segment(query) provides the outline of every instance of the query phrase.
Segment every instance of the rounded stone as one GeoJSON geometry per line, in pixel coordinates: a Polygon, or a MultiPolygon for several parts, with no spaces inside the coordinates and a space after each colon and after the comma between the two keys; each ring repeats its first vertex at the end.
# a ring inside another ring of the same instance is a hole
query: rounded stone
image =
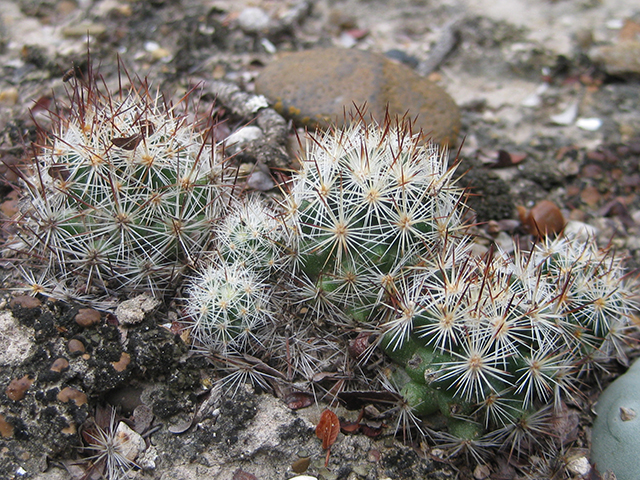
{"type": "Polygon", "coordinates": [[[460,110],[451,97],[439,86],[420,76],[408,67],[393,61],[379,54],[365,51],[328,48],[286,54],[265,67],[256,82],[256,92],[268,98],[279,113],[304,125],[326,128],[332,123],[343,126],[345,122],[344,112],[354,112],[354,106],[361,108],[366,105],[366,119],[371,115],[379,123],[383,123],[387,109],[392,117],[408,114],[411,119],[417,117],[415,127],[440,144],[453,144],[460,129],[460,110]]]}

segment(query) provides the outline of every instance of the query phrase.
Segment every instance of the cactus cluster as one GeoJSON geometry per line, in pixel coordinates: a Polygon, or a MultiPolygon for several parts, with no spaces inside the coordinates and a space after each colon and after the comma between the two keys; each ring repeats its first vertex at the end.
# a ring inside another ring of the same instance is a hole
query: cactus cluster
{"type": "MultiPolygon", "coordinates": [[[[402,395],[413,416],[446,418],[448,432],[440,436],[477,445],[507,445],[518,451],[545,431],[545,423],[575,394],[581,378],[595,366],[614,358],[625,362],[624,346],[632,322],[634,306],[619,258],[597,248],[593,238],[583,241],[562,237],[542,241],[529,252],[516,251],[512,256],[495,249],[481,258],[472,254],[470,236],[465,230],[464,196],[453,180],[446,153],[410,133],[409,125],[388,122],[381,126],[355,122],[346,128],[317,135],[310,143],[280,207],[280,215],[270,215],[251,227],[249,221],[228,220],[218,232],[221,257],[237,261],[236,250],[242,258],[256,258],[245,266],[259,272],[268,283],[274,263],[279,265],[279,278],[284,278],[289,296],[296,296],[322,318],[370,332],[387,354],[401,367],[387,379],[402,395]]],[[[196,321],[193,331],[199,339],[203,331],[196,321]]]]}
{"type": "Polygon", "coordinates": [[[187,273],[183,301],[185,322],[197,347],[223,362],[239,382],[253,377],[259,386],[268,387],[264,379],[278,374],[290,381],[333,369],[345,356],[338,337],[346,330],[366,333],[371,347],[380,346],[399,368],[385,373],[382,384],[398,390],[414,425],[424,432],[434,416],[446,419],[444,438],[459,438],[468,445],[509,445],[518,452],[544,430],[544,422],[575,394],[581,378],[601,363],[614,358],[625,362],[625,345],[633,320],[632,282],[627,282],[619,258],[597,248],[594,239],[548,238],[526,252],[516,250],[512,256],[495,249],[482,257],[472,254],[463,190],[456,186],[447,153],[412,132],[410,122],[386,120],[381,126],[357,119],[346,127],[310,136],[298,169],[276,203],[257,196],[233,197],[225,167],[207,136],[143,86],[115,96],[102,93],[89,81],[76,87],[68,118],[60,115],[54,136],[37,153],[31,172],[24,175],[25,195],[15,222],[15,249],[35,260],[29,282],[36,293],[47,287],[73,295],[141,291],[163,296],[187,273]]]}
{"type": "Polygon", "coordinates": [[[207,142],[208,133],[189,123],[184,114],[164,103],[160,95],[151,93],[145,84],[113,95],[99,90],[95,81],[78,82],[70,97],[69,114],[54,117],[54,132],[36,152],[30,171],[22,176],[26,194],[14,223],[17,241],[12,247],[36,260],[34,269],[45,269],[41,278],[50,280],[36,283],[34,290],[43,282],[53,286],[55,291],[45,293],[76,297],[100,291],[105,295],[115,291],[146,291],[159,296],[177,283],[186,267],[206,249],[211,238],[213,222],[220,217],[225,195],[223,167],[214,148],[207,142]]]}

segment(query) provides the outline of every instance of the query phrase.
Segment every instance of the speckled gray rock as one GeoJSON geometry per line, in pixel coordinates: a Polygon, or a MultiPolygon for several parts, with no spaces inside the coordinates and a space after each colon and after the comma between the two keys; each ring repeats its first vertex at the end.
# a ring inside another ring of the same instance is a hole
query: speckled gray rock
{"type": "Polygon", "coordinates": [[[144,294],[143,294],[131,299],[125,301],[118,305],[115,313],[120,323],[129,325],[139,323],[144,319],[146,315],[154,310],[160,303],[158,300],[144,294]]]}
{"type": "Polygon", "coordinates": [[[602,393],[596,405],[597,416],[592,429],[592,439],[591,458],[592,462],[601,473],[611,470],[615,475],[617,480],[637,480],[640,470],[640,361],[636,361],[627,372],[616,380],[602,393]]]}
{"type": "Polygon", "coordinates": [[[401,116],[408,112],[410,117],[417,117],[416,129],[420,128],[437,143],[448,144],[454,143],[460,127],[460,111],[454,101],[442,88],[422,77],[406,66],[393,61],[381,55],[366,51],[331,48],[305,51],[287,54],[267,66],[256,81],[256,90],[271,100],[276,111],[302,124],[324,128],[334,121],[341,126],[344,122],[344,111],[353,110],[354,104],[360,107],[366,104],[367,115],[371,114],[379,123],[383,121],[387,107],[392,116],[401,116]]]}

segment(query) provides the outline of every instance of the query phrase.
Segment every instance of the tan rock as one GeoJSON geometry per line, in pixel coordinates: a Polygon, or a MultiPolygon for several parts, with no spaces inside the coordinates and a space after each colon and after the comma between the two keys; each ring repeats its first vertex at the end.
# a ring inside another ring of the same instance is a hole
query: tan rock
{"type": "Polygon", "coordinates": [[[408,114],[412,118],[417,116],[416,130],[421,129],[438,143],[449,144],[454,143],[460,127],[460,111],[454,101],[442,88],[422,77],[406,66],[395,62],[381,55],[364,51],[331,48],[305,51],[287,54],[267,66],[256,81],[256,91],[269,98],[278,112],[302,124],[324,128],[334,121],[340,126],[344,124],[344,111],[354,111],[354,104],[360,108],[366,104],[366,117],[372,115],[380,124],[383,120],[387,109],[392,116],[408,114]]]}

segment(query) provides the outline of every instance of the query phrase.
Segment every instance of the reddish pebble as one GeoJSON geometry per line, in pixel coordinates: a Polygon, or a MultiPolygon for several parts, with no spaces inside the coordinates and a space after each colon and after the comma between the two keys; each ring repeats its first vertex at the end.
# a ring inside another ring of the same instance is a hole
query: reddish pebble
{"type": "Polygon", "coordinates": [[[131,360],[131,358],[129,354],[125,352],[123,352],[118,362],[112,362],[112,364],[114,368],[117,372],[121,372],[125,370],[129,364],[131,360]]]}
{"type": "Polygon", "coordinates": [[[2,414],[0,414],[0,435],[4,438],[8,438],[12,436],[13,436],[14,431],[14,427],[8,422],[6,420],[5,416],[2,414]]]}
{"type": "Polygon", "coordinates": [[[87,403],[87,396],[82,392],[78,390],[71,387],[66,387],[59,392],[57,396],[58,400],[64,403],[71,401],[73,401],[77,406],[81,406],[87,403]]]}
{"type": "Polygon", "coordinates": [[[13,379],[9,384],[6,390],[6,394],[8,398],[14,401],[18,401],[24,398],[26,392],[33,383],[34,379],[26,375],[19,379],[13,379]]]}
{"type": "Polygon", "coordinates": [[[69,366],[69,362],[64,358],[60,357],[54,361],[50,368],[50,370],[54,372],[58,372],[58,373],[68,368],[69,366]]]}
{"type": "Polygon", "coordinates": [[[597,188],[593,186],[588,186],[581,192],[580,196],[581,200],[586,204],[592,207],[598,204],[601,198],[601,196],[597,188]]]}
{"type": "Polygon", "coordinates": [[[561,232],[565,225],[565,220],[560,210],[553,201],[543,200],[538,203],[528,212],[523,207],[519,207],[518,211],[522,222],[529,232],[539,237],[543,237],[549,235],[554,235],[561,232]]]}
{"type": "Polygon", "coordinates": [[[91,309],[80,309],[76,315],[75,318],[76,323],[85,328],[89,327],[96,324],[100,322],[101,318],[101,314],[97,310],[91,309]]]}
{"type": "Polygon", "coordinates": [[[83,343],[79,340],[75,339],[71,339],[68,343],[68,349],[70,353],[81,353],[85,352],[85,347],[83,343]]]}
{"type": "Polygon", "coordinates": [[[23,296],[18,296],[13,298],[10,303],[11,307],[21,307],[30,309],[35,308],[41,306],[41,301],[37,298],[31,296],[25,295],[21,295],[23,296]]]}

